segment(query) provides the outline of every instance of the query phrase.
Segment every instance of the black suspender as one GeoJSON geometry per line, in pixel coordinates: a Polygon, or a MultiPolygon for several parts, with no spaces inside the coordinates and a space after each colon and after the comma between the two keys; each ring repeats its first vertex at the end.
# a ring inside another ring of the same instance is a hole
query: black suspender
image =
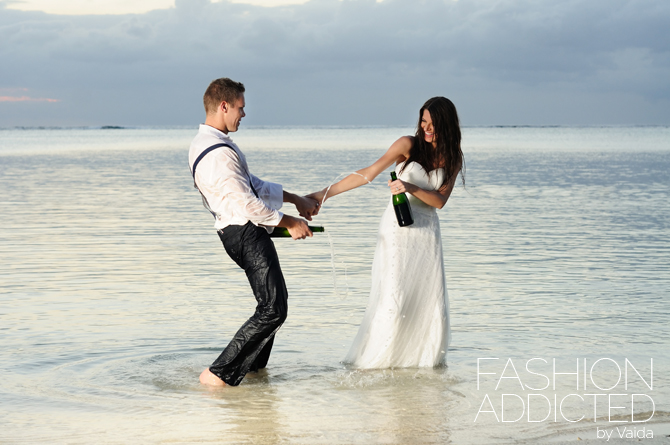
{"type": "MultiPolygon", "coordinates": [[[[194,188],[198,188],[195,182],[195,175],[196,167],[205,156],[209,153],[215,149],[222,147],[228,147],[234,151],[233,147],[228,144],[224,143],[220,143],[209,147],[202,152],[196,159],[193,165],[192,174],[194,181],[194,188]]],[[[255,196],[260,197],[254,187],[250,175],[249,178],[249,184],[255,196]]]]}
{"type": "MultiPolygon", "coordinates": [[[[220,143],[211,146],[204,150],[196,159],[193,165],[192,172],[194,183],[194,187],[200,191],[196,183],[195,178],[196,167],[205,156],[212,151],[218,148],[223,147],[228,147],[234,151],[233,147],[228,144],[224,143],[220,143]]],[[[251,177],[247,169],[247,172],[250,186],[255,196],[259,199],[259,196],[253,185],[251,177]]],[[[213,215],[216,219],[216,214],[212,211],[208,204],[204,195],[200,192],[206,207],[213,215]]]]}
{"type": "Polygon", "coordinates": [[[192,172],[192,173],[194,180],[194,185],[197,189],[197,185],[195,185],[195,174],[196,168],[199,163],[204,157],[206,155],[210,152],[217,148],[225,146],[230,148],[232,149],[233,148],[229,145],[224,143],[220,143],[209,147],[202,152],[196,159],[193,165],[192,172]]]}

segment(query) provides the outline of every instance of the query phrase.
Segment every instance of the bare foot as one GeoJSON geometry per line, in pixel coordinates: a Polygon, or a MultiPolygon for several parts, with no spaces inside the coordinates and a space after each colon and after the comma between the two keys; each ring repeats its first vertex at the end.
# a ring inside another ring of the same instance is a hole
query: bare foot
{"type": "Polygon", "coordinates": [[[210,371],[207,367],[201,374],[199,378],[201,384],[212,386],[225,386],[225,383],[219,378],[210,371]]]}

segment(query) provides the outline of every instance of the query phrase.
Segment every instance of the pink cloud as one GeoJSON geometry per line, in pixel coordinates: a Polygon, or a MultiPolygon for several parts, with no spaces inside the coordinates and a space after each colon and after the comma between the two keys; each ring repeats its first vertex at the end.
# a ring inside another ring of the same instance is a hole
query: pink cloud
{"type": "Polygon", "coordinates": [[[57,102],[61,101],[57,99],[45,98],[32,98],[28,96],[0,96],[0,102],[57,102]]]}

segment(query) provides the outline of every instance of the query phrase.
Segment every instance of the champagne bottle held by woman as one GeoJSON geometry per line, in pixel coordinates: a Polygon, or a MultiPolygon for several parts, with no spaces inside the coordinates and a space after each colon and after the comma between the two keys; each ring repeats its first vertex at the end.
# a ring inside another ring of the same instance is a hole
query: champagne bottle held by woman
{"type": "MultiPolygon", "coordinates": [[[[408,226],[414,223],[413,217],[411,209],[408,198],[404,192],[399,194],[393,195],[393,204],[398,224],[400,227],[408,226]]],[[[395,171],[391,171],[390,174],[393,181],[397,180],[395,171]]]]}

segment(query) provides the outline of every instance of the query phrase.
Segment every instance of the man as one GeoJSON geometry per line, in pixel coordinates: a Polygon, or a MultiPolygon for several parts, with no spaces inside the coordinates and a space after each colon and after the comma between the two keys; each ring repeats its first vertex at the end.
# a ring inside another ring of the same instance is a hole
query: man
{"type": "Polygon", "coordinates": [[[283,190],[281,185],[263,181],[250,173],[245,157],[228,134],[237,131],[245,112],[244,85],[226,78],[213,80],[203,97],[207,119],[190,145],[189,163],[196,186],[202,195],[204,205],[215,216],[215,227],[228,255],[245,271],[258,304],[254,315],[246,321],[214,363],[200,375],[200,383],[213,386],[238,385],[247,373],[266,367],[275,334],[286,318],[288,294],[274,245],[269,236],[275,226],[287,228],[293,239],[303,239],[312,234],[305,220],[278,212],[284,202],[293,203],[301,216],[309,219],[318,213],[319,203],[312,199],[298,196],[283,190]]]}

